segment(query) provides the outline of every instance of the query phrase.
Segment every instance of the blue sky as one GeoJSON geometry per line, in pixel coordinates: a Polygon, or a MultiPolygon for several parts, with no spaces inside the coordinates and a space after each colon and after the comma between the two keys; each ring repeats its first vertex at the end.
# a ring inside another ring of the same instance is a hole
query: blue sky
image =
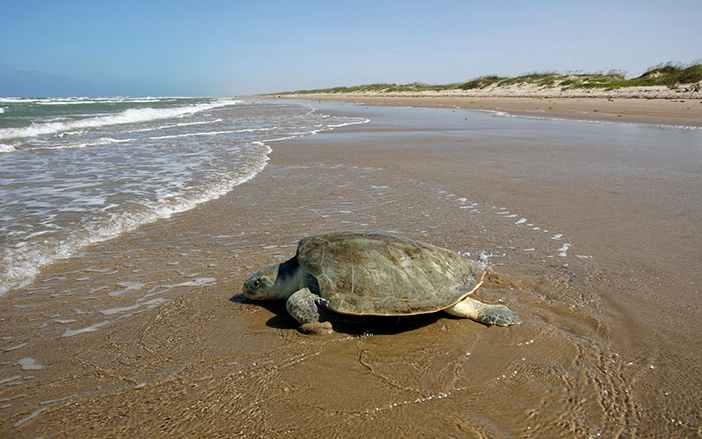
{"type": "Polygon", "coordinates": [[[653,65],[669,61],[689,63],[702,59],[702,28],[700,24],[700,0],[512,1],[435,0],[431,1],[335,0],[314,1],[120,0],[103,1],[45,0],[0,0],[0,96],[141,96],[145,95],[226,96],[381,82],[406,83],[410,82],[439,83],[461,82],[487,74],[511,76],[538,71],[608,71],[616,68],[636,77],[653,65]]]}

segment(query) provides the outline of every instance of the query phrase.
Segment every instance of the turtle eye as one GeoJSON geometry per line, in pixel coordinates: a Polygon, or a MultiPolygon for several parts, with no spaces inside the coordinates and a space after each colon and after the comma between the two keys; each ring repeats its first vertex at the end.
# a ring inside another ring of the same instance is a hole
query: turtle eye
{"type": "Polygon", "coordinates": [[[255,289],[259,288],[261,284],[261,281],[258,279],[256,279],[252,281],[251,286],[255,289]]]}

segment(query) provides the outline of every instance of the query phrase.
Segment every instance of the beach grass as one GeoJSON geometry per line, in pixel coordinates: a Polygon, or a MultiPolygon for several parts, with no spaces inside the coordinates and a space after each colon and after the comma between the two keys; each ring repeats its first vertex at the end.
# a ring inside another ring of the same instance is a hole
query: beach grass
{"type": "Polygon", "coordinates": [[[639,77],[627,79],[625,72],[616,70],[605,73],[577,73],[535,72],[515,77],[503,77],[496,75],[481,76],[463,83],[454,83],[438,85],[433,85],[417,82],[400,85],[393,83],[378,83],[347,87],[337,87],[331,88],[272,93],[269,95],[360,93],[368,92],[383,93],[436,91],[457,90],[478,90],[492,88],[497,89],[511,87],[530,86],[540,88],[558,88],[562,90],[579,89],[597,89],[612,90],[630,87],[653,86],[666,86],[672,89],[678,88],[684,85],[696,84],[702,81],[702,63],[698,62],[688,65],[678,63],[668,62],[650,68],[639,77]]]}

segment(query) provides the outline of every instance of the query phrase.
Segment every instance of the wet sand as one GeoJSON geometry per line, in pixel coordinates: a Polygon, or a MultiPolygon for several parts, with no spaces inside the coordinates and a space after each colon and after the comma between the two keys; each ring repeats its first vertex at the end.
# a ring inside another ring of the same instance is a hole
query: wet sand
{"type": "Polygon", "coordinates": [[[383,105],[437,108],[454,108],[499,111],[538,117],[558,117],[575,119],[622,121],[692,126],[702,126],[702,99],[698,93],[687,93],[675,98],[662,98],[650,99],[627,95],[625,91],[616,93],[613,97],[563,97],[547,94],[532,96],[480,96],[416,94],[327,94],[293,95],[289,98],[319,101],[344,102],[366,105],[383,105]]]}
{"type": "Polygon", "coordinates": [[[265,171],[222,198],[89,249],[46,270],[30,287],[1,296],[4,376],[13,375],[0,384],[0,434],[4,437],[313,437],[699,437],[702,433],[702,345],[700,292],[702,164],[698,131],[649,129],[650,144],[641,144],[640,127],[507,119],[500,136],[478,129],[493,116],[476,112],[330,105],[327,110],[370,117],[372,122],[306,138],[275,143],[265,171]],[[331,337],[301,335],[281,304],[254,304],[240,297],[241,284],[254,269],[290,258],[300,237],[311,233],[343,229],[389,231],[478,256],[484,252],[493,270],[475,296],[489,303],[503,302],[519,314],[524,324],[509,328],[490,327],[440,314],[378,321],[365,326],[339,324],[331,337]],[[638,134],[614,149],[601,146],[612,136],[626,136],[632,129],[638,134]],[[528,134],[534,123],[540,124],[546,142],[528,134]],[[665,149],[655,148],[657,135],[673,143],[665,149]],[[559,140],[561,135],[580,146],[573,149],[559,140]],[[595,129],[592,141],[580,139],[595,129]],[[479,123],[464,127],[469,118],[479,123]]]}

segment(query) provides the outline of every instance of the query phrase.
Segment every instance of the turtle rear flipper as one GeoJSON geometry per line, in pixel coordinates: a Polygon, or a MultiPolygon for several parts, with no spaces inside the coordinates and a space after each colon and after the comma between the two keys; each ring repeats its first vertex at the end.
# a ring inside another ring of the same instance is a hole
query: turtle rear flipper
{"type": "Polygon", "coordinates": [[[453,306],[445,309],[446,312],[455,316],[471,319],[489,326],[493,325],[506,326],[521,324],[521,321],[516,313],[512,311],[504,305],[494,304],[486,304],[472,298],[468,297],[453,306]]]}

